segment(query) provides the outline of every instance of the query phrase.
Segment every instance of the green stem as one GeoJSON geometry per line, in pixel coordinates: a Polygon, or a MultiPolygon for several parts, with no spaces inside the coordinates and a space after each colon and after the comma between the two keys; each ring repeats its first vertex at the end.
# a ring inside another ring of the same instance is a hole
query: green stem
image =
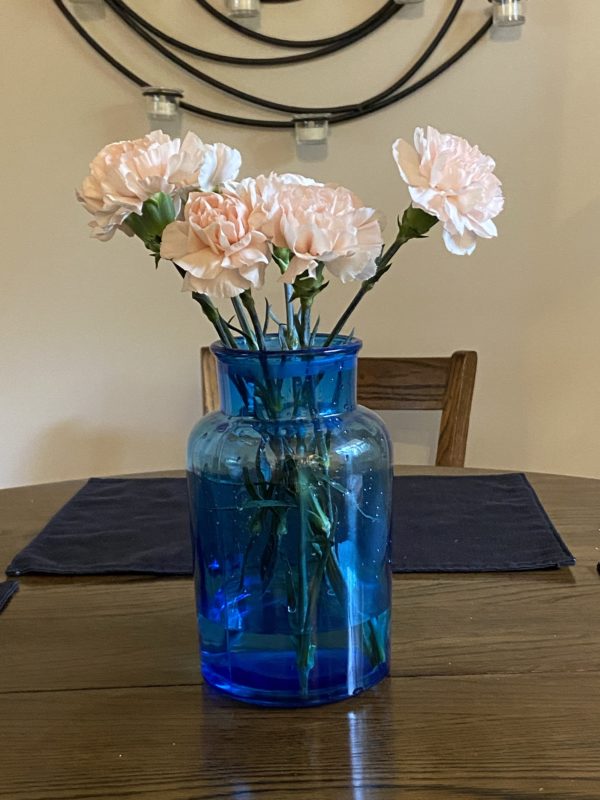
{"type": "MultiPolygon", "coordinates": [[[[325,476],[329,479],[330,458],[318,408],[315,388],[314,379],[311,375],[308,379],[308,388],[309,408],[313,422],[313,427],[317,452],[320,458],[325,476]]],[[[331,494],[331,488],[328,482],[326,482],[324,488],[326,494],[327,508],[327,515],[331,523],[333,519],[333,508],[331,494]]]]}
{"type": "Polygon", "coordinates": [[[364,297],[390,268],[390,261],[402,245],[409,241],[410,237],[399,234],[397,238],[379,260],[377,271],[373,277],[363,282],[360,288],[343,313],[325,342],[324,346],[329,346],[340,332],[343,328],[349,318],[364,297]]]}
{"type": "Polygon", "coordinates": [[[289,284],[284,284],[284,291],[286,311],[287,339],[290,349],[297,349],[298,345],[298,340],[294,323],[294,314],[292,298],[293,292],[293,287],[289,284]]]}
{"type": "Polygon", "coordinates": [[[241,300],[250,317],[259,349],[264,350],[266,349],[265,339],[263,329],[260,323],[253,298],[250,290],[247,290],[241,294],[241,300]]]}
{"type": "Polygon", "coordinates": [[[192,298],[199,303],[205,315],[214,326],[223,344],[232,349],[237,349],[237,345],[225,321],[218,310],[207,296],[193,291],[192,298]]]}
{"type": "MultiPolygon", "coordinates": [[[[311,668],[310,659],[311,636],[308,570],[307,560],[309,531],[307,508],[310,496],[310,482],[306,480],[303,466],[299,465],[297,472],[300,521],[298,563],[298,617],[300,621],[300,643],[297,656],[301,688],[304,693],[308,693],[308,676],[311,668]]],[[[298,448],[302,454],[303,448],[298,448]]]]}
{"type": "Polygon", "coordinates": [[[248,346],[249,350],[258,350],[258,346],[246,317],[242,303],[239,297],[236,296],[231,298],[234,309],[248,346]]]}
{"type": "MultiPolygon", "coordinates": [[[[331,489],[329,478],[330,460],[329,453],[319,417],[314,384],[310,377],[308,394],[311,414],[313,420],[316,446],[326,480],[322,483],[326,505],[326,514],[330,523],[333,524],[333,505],[331,489]]],[[[330,549],[323,554],[321,565],[324,573],[327,573],[331,587],[336,595],[341,606],[344,610],[352,600],[348,593],[345,580],[339,565],[335,550],[335,532],[332,526],[327,536],[330,549]]],[[[369,619],[362,625],[363,643],[371,662],[375,666],[385,661],[386,653],[373,620],[369,619]]]]}
{"type": "MultiPolygon", "coordinates": [[[[226,322],[221,315],[208,296],[197,292],[192,292],[192,298],[200,304],[205,315],[214,326],[218,335],[222,342],[226,346],[237,350],[237,345],[229,330],[226,322]]],[[[171,262],[183,279],[186,275],[186,271],[174,262],[171,262]]]]}
{"type": "Polygon", "coordinates": [[[302,341],[301,343],[303,347],[308,347],[309,345],[311,333],[311,315],[312,299],[301,299],[301,319],[302,341]]]}

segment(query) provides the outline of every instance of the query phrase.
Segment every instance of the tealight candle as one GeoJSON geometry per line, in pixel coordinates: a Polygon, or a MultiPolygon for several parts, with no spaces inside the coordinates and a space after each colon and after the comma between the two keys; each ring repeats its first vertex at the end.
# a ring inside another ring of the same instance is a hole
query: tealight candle
{"type": "Polygon", "coordinates": [[[161,87],[143,87],[142,92],[146,105],[146,113],[152,129],[159,127],[166,133],[172,136],[178,136],[180,132],[181,118],[180,100],[183,96],[183,92],[178,89],[169,89],[161,87]]]}
{"type": "Polygon", "coordinates": [[[299,116],[294,118],[295,128],[295,136],[297,145],[316,144],[323,144],[327,142],[329,130],[329,125],[328,118],[323,116],[299,116]]]}
{"type": "Polygon", "coordinates": [[[183,92],[178,89],[168,89],[160,87],[144,87],[142,93],[146,100],[146,111],[149,116],[169,119],[173,119],[178,115],[180,98],[183,97],[183,92]]]}
{"type": "Polygon", "coordinates": [[[226,6],[228,11],[228,15],[233,18],[251,18],[259,16],[260,12],[260,0],[226,0],[226,6]]]}
{"type": "Polygon", "coordinates": [[[502,27],[509,27],[521,25],[525,24],[525,16],[523,12],[523,5],[522,0],[493,0],[493,21],[495,26],[502,27]]]}

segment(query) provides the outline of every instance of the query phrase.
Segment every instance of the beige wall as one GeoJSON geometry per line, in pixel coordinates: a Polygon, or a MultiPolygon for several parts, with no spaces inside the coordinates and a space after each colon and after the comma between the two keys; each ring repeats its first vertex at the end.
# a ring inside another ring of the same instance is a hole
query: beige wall
{"type": "MultiPolygon", "coordinates": [[[[367,354],[444,354],[460,347],[479,350],[480,362],[468,456],[469,465],[600,476],[600,346],[598,342],[600,282],[597,257],[600,166],[598,155],[598,106],[600,3],[530,0],[528,22],[519,41],[486,40],[434,84],[394,108],[333,131],[328,160],[311,165],[297,161],[290,134],[223,127],[190,115],[184,123],[208,141],[223,140],[243,150],[246,172],[295,170],[348,185],[387,214],[391,236],[395,215],[408,201],[389,154],[391,140],[427,123],[462,134],[495,156],[508,199],[497,242],[484,242],[473,257],[461,259],[446,254],[437,233],[430,241],[413,243],[355,317],[367,354]]],[[[214,335],[167,265],[156,271],[138,243],[121,237],[105,245],[87,238],[86,217],[72,196],[92,157],[105,142],[143,134],[146,124],[137,89],[105,64],[70,30],[51,2],[1,0],[0,31],[3,64],[2,255],[0,394],[0,486],[182,466],[186,435],[199,413],[198,348],[214,335]]],[[[398,17],[372,38],[333,58],[310,65],[253,72],[210,64],[206,70],[270,97],[308,104],[350,102],[383,88],[417,55],[451,0],[426,0],[423,18],[409,20],[398,17]]],[[[308,0],[286,7],[268,7],[263,28],[282,35],[329,34],[355,23],[380,5],[380,0],[308,0]]],[[[89,26],[110,48],[151,82],[184,86],[191,101],[238,112],[247,109],[173,71],[109,19],[89,26]]],[[[191,0],[130,0],[137,10],[185,38],[225,51],[258,52],[208,19],[191,0]]],[[[432,425],[412,418],[394,421],[395,437],[407,442],[396,454],[400,462],[426,454],[432,425]]],[[[485,0],[467,0],[447,46],[462,42],[480,23],[489,6],[485,0]]],[[[331,323],[347,299],[347,292],[329,290],[323,316],[331,323]]]]}

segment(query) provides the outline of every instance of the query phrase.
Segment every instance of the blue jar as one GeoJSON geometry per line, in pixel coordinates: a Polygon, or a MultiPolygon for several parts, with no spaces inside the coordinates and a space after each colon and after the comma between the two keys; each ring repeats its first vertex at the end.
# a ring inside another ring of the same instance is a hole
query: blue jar
{"type": "Polygon", "coordinates": [[[391,597],[390,532],[392,478],[391,442],[380,417],[356,403],[356,369],[360,340],[339,339],[327,348],[281,351],[276,337],[268,337],[268,350],[255,352],[211,346],[217,361],[221,410],[203,417],[190,434],[188,453],[188,476],[202,673],[207,683],[238,699],[269,706],[304,706],[334,701],[359,693],[380,681],[389,673],[389,634],[391,597]]]}

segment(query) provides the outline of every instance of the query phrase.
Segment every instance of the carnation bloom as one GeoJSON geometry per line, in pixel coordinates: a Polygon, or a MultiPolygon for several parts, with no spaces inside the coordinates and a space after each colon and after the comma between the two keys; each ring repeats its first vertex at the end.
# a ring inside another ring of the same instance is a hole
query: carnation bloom
{"type": "Polygon", "coordinates": [[[280,174],[272,173],[267,176],[261,174],[256,178],[246,179],[238,183],[228,184],[229,190],[243,198],[252,209],[250,219],[253,226],[261,231],[277,246],[285,246],[282,242],[280,231],[281,218],[283,211],[281,203],[281,197],[286,188],[297,186],[323,186],[323,184],[295,173],[286,173],[280,174]]]}
{"type": "Polygon", "coordinates": [[[198,186],[203,191],[212,191],[220,185],[237,178],[241,167],[242,159],[239,151],[222,143],[205,145],[204,153],[198,176],[198,186]]]}
{"type": "Polygon", "coordinates": [[[216,183],[236,177],[241,160],[238,152],[222,145],[205,145],[196,134],[189,132],[183,140],[172,139],[161,131],[155,131],[139,139],[109,144],[100,151],[90,165],[90,171],[77,194],[79,200],[94,218],[90,223],[93,236],[102,240],[110,240],[117,228],[121,228],[131,213],[141,214],[144,202],[159,192],[172,196],[178,213],[181,195],[198,186],[212,189],[216,183]]]}
{"type": "Polygon", "coordinates": [[[344,187],[328,186],[295,174],[272,174],[229,187],[252,207],[250,218],[251,225],[262,232],[277,248],[288,248],[291,252],[290,263],[283,277],[284,282],[291,283],[304,272],[313,277],[320,262],[344,283],[354,280],[364,280],[373,276],[376,270],[376,261],[383,243],[381,229],[374,209],[364,207],[358,197],[344,187]]]}
{"type": "Polygon", "coordinates": [[[499,179],[494,175],[495,163],[492,158],[481,153],[478,147],[470,145],[465,139],[451,134],[443,134],[429,126],[425,132],[422,128],[416,128],[414,136],[414,148],[404,140],[398,138],[393,146],[393,153],[402,177],[409,187],[409,193],[415,206],[438,218],[443,224],[443,236],[446,246],[450,252],[461,255],[473,253],[477,243],[477,237],[490,238],[497,236],[497,230],[493,220],[503,209],[504,200],[499,179]]]}
{"type": "Polygon", "coordinates": [[[262,287],[264,279],[264,272],[269,260],[269,246],[265,235],[251,227],[248,220],[250,209],[239,197],[227,193],[195,192],[190,194],[184,210],[184,221],[171,222],[162,233],[161,256],[172,261],[186,271],[183,288],[214,297],[234,297],[249,289],[262,287]]]}

